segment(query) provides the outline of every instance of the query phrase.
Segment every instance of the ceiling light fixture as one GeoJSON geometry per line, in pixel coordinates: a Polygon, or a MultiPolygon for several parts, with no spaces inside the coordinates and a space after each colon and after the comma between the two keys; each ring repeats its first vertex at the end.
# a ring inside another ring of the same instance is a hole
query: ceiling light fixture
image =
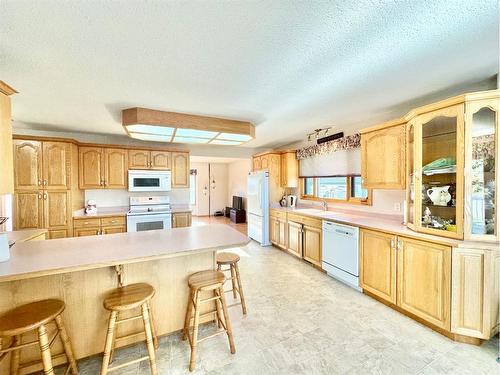
{"type": "Polygon", "coordinates": [[[226,145],[240,145],[249,141],[255,138],[255,126],[249,122],[172,112],[168,112],[137,107],[122,110],[122,125],[125,131],[130,137],[147,141],[201,144],[226,145]]]}
{"type": "Polygon", "coordinates": [[[314,136],[315,141],[316,140],[318,140],[323,133],[323,136],[327,136],[333,127],[326,127],[328,128],[324,128],[316,129],[312,132],[308,134],[307,135],[308,142],[311,142],[314,136]]]}

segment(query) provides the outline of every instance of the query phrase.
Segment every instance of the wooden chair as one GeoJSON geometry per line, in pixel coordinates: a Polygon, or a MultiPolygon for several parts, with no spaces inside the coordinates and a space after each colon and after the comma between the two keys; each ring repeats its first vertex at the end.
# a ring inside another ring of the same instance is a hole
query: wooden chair
{"type": "Polygon", "coordinates": [[[65,375],[70,371],[73,374],[77,374],[78,370],[69,338],[62,319],[61,314],[65,307],[65,302],[54,299],[47,299],[19,306],[7,312],[0,317],[0,337],[13,337],[11,345],[4,349],[0,344],[0,361],[11,351],[10,375],[17,375],[22,370],[28,368],[43,368],[45,375],[54,374],[52,361],[53,357],[50,349],[56,338],[60,335],[68,365],[65,375]],[[20,364],[20,358],[21,350],[34,345],[38,345],[40,349],[42,361],[34,366],[33,363],[25,364],[20,364]],[[25,343],[22,342],[22,334],[37,330],[37,340],[25,343]],[[47,325],[55,322],[57,329],[53,337],[49,340],[47,329],[47,325]]]}
{"type": "Polygon", "coordinates": [[[150,302],[155,292],[154,288],[150,284],[138,283],[117,288],[109,292],[104,301],[104,306],[110,313],[103,358],[101,369],[101,375],[145,360],[149,360],[152,374],[157,374],[155,350],[158,346],[158,343],[151,313],[150,302]],[[144,356],[113,367],[108,367],[111,363],[116,342],[118,342],[145,333],[148,356],[144,356]],[[116,325],[123,323],[132,321],[139,319],[143,319],[144,331],[119,337],[115,337],[116,325]],[[119,319],[119,313],[131,310],[137,308],[141,308],[141,314],[135,316],[119,319]]]}
{"type": "Polygon", "coordinates": [[[231,353],[235,354],[235,347],[223,289],[223,285],[225,281],[225,277],[222,272],[213,270],[208,270],[192,274],[188,279],[188,284],[190,289],[190,293],[187,306],[183,334],[183,340],[189,339],[191,350],[191,354],[189,366],[189,370],[193,371],[195,367],[197,348],[197,344],[222,333],[226,333],[228,337],[231,353]],[[198,339],[198,331],[200,319],[215,313],[218,327],[222,326],[222,329],[211,335],[198,339]],[[210,311],[200,314],[201,310],[203,304],[211,301],[215,302],[216,310],[210,311]],[[200,295],[204,292],[213,292],[213,297],[202,299],[200,295]],[[191,321],[193,318],[193,329],[190,333],[191,321]],[[222,320],[221,311],[224,316],[224,320],[222,320]]]}
{"type": "Polygon", "coordinates": [[[241,304],[243,313],[246,316],[247,312],[244,296],[241,280],[238,264],[240,258],[238,254],[226,252],[222,252],[217,254],[217,258],[216,259],[219,271],[226,272],[230,271],[231,276],[228,278],[231,279],[232,285],[232,289],[225,291],[226,293],[231,292],[233,293],[233,298],[236,299],[239,294],[240,302],[229,305],[228,307],[236,306],[241,304]],[[230,267],[228,268],[224,269],[221,267],[226,265],[230,267]]]}

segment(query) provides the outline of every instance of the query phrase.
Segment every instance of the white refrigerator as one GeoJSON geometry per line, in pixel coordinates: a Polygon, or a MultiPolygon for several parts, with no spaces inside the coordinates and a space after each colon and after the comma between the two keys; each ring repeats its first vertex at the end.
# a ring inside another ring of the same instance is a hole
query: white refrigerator
{"type": "Polygon", "coordinates": [[[248,236],[261,244],[261,246],[270,246],[271,244],[269,240],[269,172],[265,171],[250,172],[249,174],[247,182],[247,210],[248,236]]]}

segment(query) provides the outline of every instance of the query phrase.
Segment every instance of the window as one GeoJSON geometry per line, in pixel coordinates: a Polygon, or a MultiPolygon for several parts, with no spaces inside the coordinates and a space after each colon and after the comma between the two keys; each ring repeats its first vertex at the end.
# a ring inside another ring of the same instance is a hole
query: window
{"type": "Polygon", "coordinates": [[[302,182],[302,199],[321,200],[345,202],[350,203],[371,204],[371,191],[367,189],[362,188],[361,183],[361,176],[356,175],[346,176],[316,177],[307,177],[301,178],[302,182]]]}
{"type": "Polygon", "coordinates": [[[190,169],[190,186],[189,184],[190,190],[190,205],[196,205],[196,181],[197,171],[196,169],[192,169],[191,171],[190,169]]]}

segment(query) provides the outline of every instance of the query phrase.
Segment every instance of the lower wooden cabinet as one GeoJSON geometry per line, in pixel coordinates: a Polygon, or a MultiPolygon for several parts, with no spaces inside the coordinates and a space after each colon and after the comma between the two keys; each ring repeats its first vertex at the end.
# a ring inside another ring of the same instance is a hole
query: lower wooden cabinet
{"type": "Polygon", "coordinates": [[[173,228],[186,227],[190,227],[191,225],[191,216],[192,216],[190,212],[182,212],[180,213],[173,213],[172,218],[172,226],[173,228]]]}
{"type": "Polygon", "coordinates": [[[363,289],[371,293],[440,328],[450,331],[450,314],[451,256],[451,247],[413,239],[388,234],[381,232],[361,229],[361,285],[363,289]]]}
{"type": "Polygon", "coordinates": [[[308,261],[316,265],[321,267],[321,263],[322,237],[322,228],[315,227],[307,225],[303,225],[303,258],[308,261]]]}
{"type": "Polygon", "coordinates": [[[102,235],[118,233],[122,233],[126,232],[126,218],[123,216],[115,216],[111,217],[105,217],[101,218],[95,217],[90,218],[88,217],[82,218],[78,218],[74,219],[74,236],[77,237],[85,236],[102,235]]]}
{"type": "Polygon", "coordinates": [[[360,232],[360,282],[363,289],[387,301],[396,304],[396,251],[394,246],[395,236],[387,233],[362,229],[360,232]]]}
{"type": "Polygon", "coordinates": [[[286,248],[288,252],[298,257],[302,258],[303,254],[302,253],[303,249],[302,236],[303,235],[302,230],[302,224],[290,221],[287,221],[287,231],[288,235],[287,248],[286,248]]]}
{"type": "Polygon", "coordinates": [[[270,216],[270,230],[269,234],[271,243],[278,246],[279,240],[279,233],[280,235],[279,228],[279,222],[277,218],[276,217],[270,216]]]}

